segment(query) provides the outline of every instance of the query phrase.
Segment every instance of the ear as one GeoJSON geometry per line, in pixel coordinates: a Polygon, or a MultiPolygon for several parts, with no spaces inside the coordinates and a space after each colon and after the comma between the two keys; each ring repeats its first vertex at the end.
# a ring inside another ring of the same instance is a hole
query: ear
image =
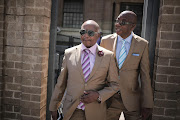
{"type": "Polygon", "coordinates": [[[136,25],[137,24],[132,24],[131,31],[133,31],[135,29],[136,25]]]}
{"type": "Polygon", "coordinates": [[[100,37],[100,33],[98,33],[97,35],[98,39],[100,37]]]}

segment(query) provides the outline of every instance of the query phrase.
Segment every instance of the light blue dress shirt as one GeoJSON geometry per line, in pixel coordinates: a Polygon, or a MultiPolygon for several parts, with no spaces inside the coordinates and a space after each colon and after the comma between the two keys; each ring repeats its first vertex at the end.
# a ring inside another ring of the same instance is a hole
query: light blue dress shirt
{"type": "MultiPolygon", "coordinates": [[[[117,42],[116,46],[117,44],[116,49],[116,57],[117,61],[119,61],[118,58],[119,60],[120,51],[122,46],[122,42],[123,38],[122,37],[118,35],[117,42]]],[[[125,40],[125,47],[127,55],[128,55],[131,44],[133,33],[132,31],[131,35],[128,36],[125,40]]]]}

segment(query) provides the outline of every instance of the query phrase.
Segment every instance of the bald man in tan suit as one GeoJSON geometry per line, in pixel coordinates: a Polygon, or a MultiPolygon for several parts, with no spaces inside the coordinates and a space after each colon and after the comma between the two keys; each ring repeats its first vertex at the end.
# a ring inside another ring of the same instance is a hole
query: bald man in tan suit
{"type": "Polygon", "coordinates": [[[118,73],[116,68],[116,64],[114,58],[113,52],[105,49],[97,45],[96,43],[99,37],[100,30],[99,26],[96,22],[92,20],[88,20],[82,25],[80,33],[81,35],[82,44],[73,47],[66,50],[65,51],[61,72],[56,85],[50,102],[49,109],[51,112],[53,120],[57,120],[57,112],[58,103],[61,101],[66,88],[67,91],[65,97],[64,103],[63,104],[63,108],[64,120],[106,120],[106,102],[104,102],[119,90],[119,84],[118,73]],[[86,82],[86,74],[84,74],[84,70],[82,62],[83,55],[85,55],[85,50],[89,50],[90,52],[88,56],[90,57],[90,72],[91,71],[89,76],[86,82]],[[108,83],[108,85],[105,84],[108,83]]]}
{"type": "Polygon", "coordinates": [[[118,71],[119,69],[120,85],[119,92],[114,95],[110,100],[108,103],[110,106],[107,111],[107,114],[108,120],[119,120],[120,115],[122,111],[126,120],[142,120],[140,119],[146,120],[152,112],[153,104],[153,97],[149,72],[150,72],[149,65],[148,42],[144,39],[136,35],[132,32],[134,29],[136,25],[137,21],[137,17],[135,13],[131,11],[124,11],[117,17],[115,25],[116,33],[103,37],[100,46],[104,47],[105,48],[114,52],[114,58],[116,59],[117,67],[118,71]],[[120,60],[124,55],[124,61],[120,60]],[[140,74],[140,81],[138,81],[138,77],[140,74]],[[124,49],[125,52],[121,54],[121,53],[124,49]],[[123,44],[124,41],[124,46],[123,44]]]}

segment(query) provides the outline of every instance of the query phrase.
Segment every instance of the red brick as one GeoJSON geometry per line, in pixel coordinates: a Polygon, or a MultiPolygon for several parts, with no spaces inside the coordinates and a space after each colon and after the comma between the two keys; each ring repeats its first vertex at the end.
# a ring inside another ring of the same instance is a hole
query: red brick
{"type": "Polygon", "coordinates": [[[10,112],[12,113],[6,112],[5,111],[4,116],[5,118],[14,119],[18,118],[17,117],[17,113],[14,113],[10,112]]]}
{"type": "Polygon", "coordinates": [[[163,6],[162,9],[162,14],[173,14],[174,12],[174,8],[176,7],[170,6],[163,6]]]}
{"type": "Polygon", "coordinates": [[[179,40],[180,36],[180,34],[179,33],[171,32],[161,32],[161,39],[168,40],[179,40]]]}
{"type": "Polygon", "coordinates": [[[16,76],[15,78],[14,76],[14,81],[15,83],[19,83],[20,84],[22,80],[22,77],[20,76],[16,76]]]}
{"type": "Polygon", "coordinates": [[[18,62],[15,63],[15,68],[20,69],[22,69],[22,63],[18,62]]]}
{"type": "Polygon", "coordinates": [[[159,46],[160,44],[159,48],[171,48],[172,45],[170,44],[173,42],[170,41],[160,40],[159,46]]]}
{"type": "Polygon", "coordinates": [[[152,118],[152,120],[174,120],[174,117],[163,116],[153,115],[152,118]]]}
{"type": "Polygon", "coordinates": [[[7,6],[10,7],[16,7],[16,1],[14,0],[7,0],[7,6]]]}
{"type": "Polygon", "coordinates": [[[179,86],[177,84],[173,84],[161,83],[156,83],[155,81],[155,90],[159,91],[168,92],[176,92],[180,90],[179,86]]]}
{"type": "Polygon", "coordinates": [[[176,32],[180,32],[180,24],[175,24],[174,27],[174,31],[176,32]]]}
{"type": "Polygon", "coordinates": [[[169,59],[167,58],[160,58],[159,56],[157,64],[159,65],[168,66],[169,62],[169,59]]]}
{"type": "Polygon", "coordinates": [[[24,115],[30,115],[30,109],[28,108],[21,108],[21,114],[24,115]]]}
{"type": "Polygon", "coordinates": [[[0,5],[4,6],[4,0],[1,0],[0,3],[0,5]]]}
{"type": "Polygon", "coordinates": [[[175,9],[175,14],[180,14],[180,7],[178,6],[176,6],[175,9]]]}
{"type": "Polygon", "coordinates": [[[172,116],[173,118],[176,114],[176,109],[166,109],[165,112],[166,117],[167,116],[172,116]]]}
{"type": "Polygon", "coordinates": [[[40,109],[32,109],[31,111],[31,115],[34,116],[40,116],[40,109]]]}
{"type": "Polygon", "coordinates": [[[33,0],[26,0],[25,5],[27,7],[34,7],[35,5],[35,1],[33,0]]]}
{"type": "Polygon", "coordinates": [[[40,100],[40,95],[31,95],[31,101],[35,101],[39,102],[40,100]]]}
{"type": "Polygon", "coordinates": [[[32,55],[33,48],[23,48],[23,54],[28,55],[32,55]]]}
{"type": "Polygon", "coordinates": [[[41,94],[41,88],[37,87],[27,86],[22,86],[22,92],[27,93],[37,94],[41,94]]]}
{"type": "Polygon", "coordinates": [[[5,62],[5,67],[10,68],[15,68],[15,66],[14,62],[7,62],[9,61],[5,62]]]}
{"type": "Polygon", "coordinates": [[[21,92],[14,92],[14,98],[21,98],[21,92]]]}
{"type": "Polygon", "coordinates": [[[157,68],[157,73],[162,74],[176,75],[180,75],[180,68],[169,67],[159,66],[157,68]]]}
{"type": "Polygon", "coordinates": [[[21,107],[19,106],[14,106],[14,112],[20,112],[21,111],[21,107]]]}
{"type": "Polygon", "coordinates": [[[41,0],[36,0],[35,3],[35,7],[39,8],[40,7],[44,7],[44,0],[43,1],[41,0]]]}
{"type": "Polygon", "coordinates": [[[179,67],[180,67],[180,59],[171,59],[170,62],[170,66],[179,67]]]}
{"type": "Polygon", "coordinates": [[[171,83],[173,83],[180,84],[180,76],[169,76],[168,78],[168,82],[171,83]]]}
{"type": "Polygon", "coordinates": [[[47,15],[43,13],[46,13],[44,12],[44,8],[40,9],[36,8],[25,8],[25,14],[30,15],[47,15]]]}
{"type": "Polygon", "coordinates": [[[17,7],[24,7],[25,5],[25,1],[23,0],[17,0],[16,5],[17,3],[17,7]]]}
{"type": "Polygon", "coordinates": [[[36,109],[40,109],[40,103],[36,102],[35,104],[35,102],[21,101],[21,105],[23,108],[36,109]]]}
{"type": "Polygon", "coordinates": [[[35,16],[25,16],[25,23],[35,23],[35,16]]]}
{"type": "Polygon", "coordinates": [[[23,100],[30,101],[30,94],[22,93],[21,97],[22,99],[23,100]]]}
{"type": "Polygon", "coordinates": [[[22,68],[24,70],[31,70],[31,66],[33,66],[29,63],[23,63],[22,68]]]}
{"type": "Polygon", "coordinates": [[[167,75],[156,75],[156,82],[165,82],[166,84],[167,80],[167,75]]]}
{"type": "Polygon", "coordinates": [[[11,76],[5,76],[4,79],[5,82],[8,83],[13,83],[13,79],[15,79],[11,76]]]}
{"type": "Polygon", "coordinates": [[[154,107],[153,110],[153,114],[156,115],[164,115],[164,108],[156,107],[154,107]]]}
{"type": "Polygon", "coordinates": [[[21,76],[21,70],[15,69],[5,69],[5,75],[12,76],[21,76]]]}
{"type": "Polygon", "coordinates": [[[24,120],[39,120],[40,118],[39,117],[27,116],[21,115],[21,119],[24,120]]]}
{"type": "Polygon", "coordinates": [[[9,104],[3,106],[5,106],[5,111],[9,111],[13,112],[13,105],[7,105],[9,104]]]}
{"type": "Polygon", "coordinates": [[[6,91],[8,90],[4,91],[4,96],[7,97],[13,97],[13,92],[11,91],[6,91]]]}
{"type": "Polygon", "coordinates": [[[159,49],[158,54],[158,56],[163,57],[167,57],[176,58],[180,58],[180,50],[176,49],[165,49],[161,48],[163,49],[159,49]]]}
{"type": "Polygon", "coordinates": [[[165,95],[167,95],[163,92],[159,92],[155,91],[154,94],[154,98],[157,99],[165,99],[165,95]]]}
{"type": "Polygon", "coordinates": [[[158,107],[169,108],[176,108],[176,106],[177,102],[175,101],[159,100],[154,100],[154,106],[158,107]]]}
{"type": "Polygon", "coordinates": [[[180,42],[177,42],[173,41],[172,44],[172,49],[180,49],[180,42]]]}
{"type": "Polygon", "coordinates": [[[180,16],[179,15],[169,14],[163,14],[165,15],[161,15],[160,18],[160,22],[163,23],[173,24],[180,23],[180,16]],[[172,18],[173,18],[173,19],[172,20],[172,18]]]}
{"type": "Polygon", "coordinates": [[[8,98],[4,98],[4,104],[16,105],[20,105],[20,99],[16,99],[8,98]]]}
{"type": "Polygon", "coordinates": [[[164,0],[164,5],[169,5],[180,6],[180,1],[178,0],[164,0]]]}
{"type": "Polygon", "coordinates": [[[166,93],[166,99],[169,100],[177,100],[177,94],[175,93],[166,93]]]}
{"type": "Polygon", "coordinates": [[[15,90],[20,91],[21,89],[21,85],[19,84],[8,84],[10,83],[6,84],[6,89],[11,90],[15,90]]]}

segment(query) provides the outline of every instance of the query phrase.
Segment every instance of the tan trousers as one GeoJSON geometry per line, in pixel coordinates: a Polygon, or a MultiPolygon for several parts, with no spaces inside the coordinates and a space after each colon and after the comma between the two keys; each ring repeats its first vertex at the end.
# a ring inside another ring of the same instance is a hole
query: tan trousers
{"type": "Polygon", "coordinates": [[[71,120],[86,120],[85,113],[85,111],[78,109],[76,109],[72,115],[70,119],[71,120]]]}
{"type": "Polygon", "coordinates": [[[122,111],[124,114],[125,120],[141,120],[140,115],[140,111],[128,111],[123,104],[122,101],[121,95],[120,95],[116,93],[109,101],[106,102],[109,104],[110,104],[110,106],[107,110],[107,120],[119,120],[121,113],[122,111]]]}

